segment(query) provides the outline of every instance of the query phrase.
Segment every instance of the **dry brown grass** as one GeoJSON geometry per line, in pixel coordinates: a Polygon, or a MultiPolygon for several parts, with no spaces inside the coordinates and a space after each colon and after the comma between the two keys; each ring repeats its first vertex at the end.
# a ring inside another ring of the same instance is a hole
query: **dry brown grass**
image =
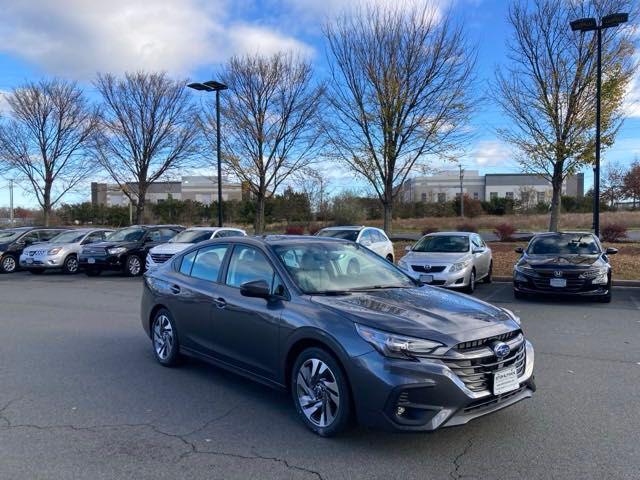
{"type": "MultiPolygon", "coordinates": [[[[413,219],[396,219],[393,223],[394,232],[409,231],[421,232],[427,226],[436,228],[442,231],[455,230],[460,223],[472,223],[480,230],[493,230],[496,225],[503,223],[513,224],[520,231],[544,231],[548,229],[549,216],[545,214],[535,215],[506,215],[502,216],[486,215],[480,216],[473,219],[454,217],[429,217],[413,219]]],[[[620,223],[625,225],[629,228],[640,228],[640,211],[621,211],[617,212],[605,212],[601,214],[601,225],[609,223],[620,223]]],[[[587,213],[561,214],[560,229],[590,229],[592,225],[592,213],[587,213]]],[[[367,221],[367,225],[382,227],[382,221],[367,221]]]]}
{"type": "MultiPolygon", "coordinates": [[[[610,257],[615,279],[624,280],[640,280],[640,243],[612,243],[610,244],[604,244],[605,248],[610,246],[618,249],[619,253],[610,257]]],[[[513,250],[519,246],[525,247],[527,242],[490,242],[489,245],[492,250],[494,266],[494,275],[511,277],[514,265],[520,255],[513,250]]],[[[405,253],[405,247],[412,244],[412,242],[394,242],[395,254],[395,259],[400,259],[405,253]]]]}

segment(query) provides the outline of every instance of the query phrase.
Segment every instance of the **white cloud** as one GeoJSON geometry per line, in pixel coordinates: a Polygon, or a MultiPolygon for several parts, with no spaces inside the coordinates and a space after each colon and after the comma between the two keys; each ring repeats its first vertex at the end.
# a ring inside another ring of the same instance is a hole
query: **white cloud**
{"type": "MultiPolygon", "coordinates": [[[[623,105],[623,111],[625,116],[635,118],[640,118],[640,71],[637,70],[631,81],[627,90],[623,105]]],[[[636,61],[640,61],[639,57],[636,61]]]]}
{"type": "Polygon", "coordinates": [[[0,116],[7,114],[9,111],[9,107],[8,103],[6,99],[6,96],[8,92],[0,90],[0,116]]]}
{"type": "Polygon", "coordinates": [[[485,167],[506,166],[511,163],[512,163],[513,155],[509,147],[500,141],[492,140],[482,140],[476,144],[469,156],[470,161],[474,162],[479,167],[485,167]]]}
{"type": "Polygon", "coordinates": [[[292,49],[309,53],[310,48],[295,39],[266,28],[234,23],[228,18],[229,4],[224,0],[59,0],[3,0],[3,11],[0,20],[0,51],[15,55],[36,65],[48,73],[72,78],[85,79],[93,77],[96,71],[107,71],[118,73],[143,69],[150,70],[166,70],[178,75],[185,75],[199,67],[223,61],[232,53],[244,53],[256,48],[270,52],[281,49],[292,49]]]}

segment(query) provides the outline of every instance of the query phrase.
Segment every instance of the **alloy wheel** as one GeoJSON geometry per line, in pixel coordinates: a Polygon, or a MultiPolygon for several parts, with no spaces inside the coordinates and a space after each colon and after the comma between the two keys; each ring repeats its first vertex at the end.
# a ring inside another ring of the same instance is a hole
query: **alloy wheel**
{"type": "Polygon", "coordinates": [[[162,314],[155,319],[153,327],[153,341],[155,350],[158,357],[162,360],[166,360],[171,353],[174,341],[173,329],[169,319],[166,315],[162,314]]]}
{"type": "Polygon", "coordinates": [[[73,273],[77,272],[78,268],[78,261],[76,257],[69,257],[66,261],[66,269],[68,273],[73,273]]]}
{"type": "Polygon", "coordinates": [[[8,255],[2,259],[2,268],[4,272],[10,273],[16,270],[16,262],[14,257],[10,255],[8,255]]]}
{"type": "Polygon", "coordinates": [[[129,275],[136,276],[140,273],[141,269],[141,264],[140,260],[137,256],[133,256],[128,259],[127,263],[129,275]]]}
{"type": "Polygon", "coordinates": [[[340,404],[340,394],[336,378],[329,366],[321,360],[316,358],[310,358],[303,363],[297,374],[296,389],[297,399],[303,413],[308,420],[315,425],[323,428],[331,425],[337,415],[340,404]]]}

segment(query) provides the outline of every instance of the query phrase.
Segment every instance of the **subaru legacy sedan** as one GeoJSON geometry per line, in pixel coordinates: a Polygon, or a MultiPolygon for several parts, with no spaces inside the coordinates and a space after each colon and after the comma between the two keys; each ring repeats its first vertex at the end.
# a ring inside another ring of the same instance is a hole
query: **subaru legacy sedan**
{"type": "Polygon", "coordinates": [[[455,289],[459,289],[468,293],[474,293],[477,280],[486,283],[491,283],[493,266],[492,251],[476,232],[439,232],[426,235],[411,247],[407,247],[407,254],[398,262],[398,266],[408,274],[424,283],[455,289]]]}
{"type": "Polygon", "coordinates": [[[332,436],[347,427],[353,417],[365,425],[405,431],[425,431],[464,423],[528,398],[534,391],[534,349],[523,333],[519,318],[512,312],[458,293],[420,284],[380,256],[355,243],[338,239],[296,236],[228,237],[201,243],[183,251],[157,269],[146,274],[141,304],[141,324],[150,338],[156,360],[163,366],[175,366],[183,354],[194,356],[277,388],[289,389],[297,413],[306,426],[321,436],[332,436]],[[342,269],[344,256],[357,260],[360,274],[353,275],[342,269]]]}
{"type": "Polygon", "coordinates": [[[530,241],[525,251],[522,247],[516,248],[516,252],[522,255],[514,267],[513,278],[514,297],[521,298],[535,294],[589,297],[605,303],[611,302],[611,289],[612,271],[608,256],[618,253],[616,248],[604,249],[595,235],[583,232],[554,232],[535,235],[530,241]]]}

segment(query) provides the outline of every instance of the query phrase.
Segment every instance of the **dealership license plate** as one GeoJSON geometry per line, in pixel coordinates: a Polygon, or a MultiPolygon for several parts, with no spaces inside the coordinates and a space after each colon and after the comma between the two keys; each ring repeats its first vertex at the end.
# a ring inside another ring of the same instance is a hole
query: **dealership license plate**
{"type": "Polygon", "coordinates": [[[559,288],[563,288],[566,287],[566,279],[556,278],[552,278],[554,279],[550,279],[550,286],[559,288]]]}
{"type": "Polygon", "coordinates": [[[93,258],[88,258],[88,260],[87,260],[89,264],[95,264],[95,259],[93,258]]]}
{"type": "Polygon", "coordinates": [[[428,284],[433,282],[433,275],[420,275],[420,281],[428,284]]]}
{"type": "Polygon", "coordinates": [[[31,258],[27,258],[26,261],[27,264],[31,264],[33,263],[33,259],[31,258]]]}
{"type": "Polygon", "coordinates": [[[519,386],[517,371],[515,366],[496,371],[494,375],[493,388],[493,395],[500,395],[517,389],[519,386]]]}

